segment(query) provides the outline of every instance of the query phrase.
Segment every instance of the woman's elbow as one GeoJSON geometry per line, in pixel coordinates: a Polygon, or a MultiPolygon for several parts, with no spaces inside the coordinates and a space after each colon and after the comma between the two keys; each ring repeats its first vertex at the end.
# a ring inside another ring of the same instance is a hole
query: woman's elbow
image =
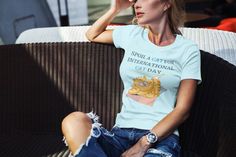
{"type": "Polygon", "coordinates": [[[190,111],[183,110],[179,109],[176,109],[177,113],[178,113],[179,117],[181,120],[179,121],[183,122],[185,121],[189,118],[190,114],[190,111]]]}
{"type": "Polygon", "coordinates": [[[85,34],[86,38],[90,41],[93,41],[94,39],[94,37],[87,31],[85,34]]]}

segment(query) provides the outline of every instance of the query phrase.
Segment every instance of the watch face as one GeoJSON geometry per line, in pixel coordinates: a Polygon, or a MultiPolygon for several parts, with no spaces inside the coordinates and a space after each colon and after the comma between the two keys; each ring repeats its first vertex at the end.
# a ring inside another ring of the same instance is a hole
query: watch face
{"type": "Polygon", "coordinates": [[[157,138],[156,134],[155,134],[151,132],[148,134],[147,135],[147,139],[149,143],[155,143],[156,142],[158,138],[157,138]]]}

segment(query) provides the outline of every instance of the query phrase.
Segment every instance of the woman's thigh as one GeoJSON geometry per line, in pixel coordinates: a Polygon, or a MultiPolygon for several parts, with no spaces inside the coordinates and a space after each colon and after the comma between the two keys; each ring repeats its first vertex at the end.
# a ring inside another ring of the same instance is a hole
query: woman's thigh
{"type": "Polygon", "coordinates": [[[155,146],[152,148],[150,148],[144,156],[145,157],[178,157],[180,153],[181,148],[179,142],[179,137],[177,135],[173,134],[171,134],[171,135],[164,139],[155,146]]]}
{"type": "Polygon", "coordinates": [[[126,137],[127,132],[120,129],[119,130],[115,128],[110,131],[102,127],[96,127],[98,128],[93,128],[93,131],[96,136],[90,136],[92,137],[88,140],[88,144],[82,146],[81,150],[76,157],[120,157],[123,152],[129,147],[131,147],[133,143],[130,143],[130,142],[126,137]]]}
{"type": "Polygon", "coordinates": [[[143,136],[148,132],[148,130],[144,130],[132,128],[126,128],[112,127],[114,128],[110,131],[105,130],[107,129],[101,128],[102,135],[101,133],[101,135],[98,139],[99,144],[101,145],[104,151],[108,156],[109,157],[120,157],[122,153],[129,149],[130,148],[143,136]]]}

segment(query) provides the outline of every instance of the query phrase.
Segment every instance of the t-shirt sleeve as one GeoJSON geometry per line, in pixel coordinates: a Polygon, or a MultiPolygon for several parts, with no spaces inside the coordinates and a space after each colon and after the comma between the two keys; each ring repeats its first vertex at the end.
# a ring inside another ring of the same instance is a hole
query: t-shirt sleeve
{"type": "Polygon", "coordinates": [[[188,54],[185,59],[184,62],[182,70],[181,80],[188,79],[193,79],[198,80],[198,84],[200,84],[202,80],[201,77],[201,62],[200,51],[197,46],[192,46],[194,47],[191,47],[189,52],[186,54],[188,54]]]}
{"type": "Polygon", "coordinates": [[[121,48],[125,49],[125,47],[126,47],[129,40],[129,38],[130,30],[132,26],[128,25],[126,26],[119,26],[114,29],[112,34],[113,42],[116,48],[121,48]]]}

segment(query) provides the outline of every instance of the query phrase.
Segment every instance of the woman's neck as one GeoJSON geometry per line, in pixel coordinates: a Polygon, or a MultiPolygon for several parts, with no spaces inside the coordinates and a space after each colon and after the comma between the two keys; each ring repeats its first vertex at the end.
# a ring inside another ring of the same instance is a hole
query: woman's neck
{"type": "Polygon", "coordinates": [[[149,40],[155,44],[155,45],[162,46],[166,46],[172,44],[175,40],[175,35],[172,33],[170,28],[167,22],[168,21],[159,21],[161,22],[157,25],[149,25],[148,27],[149,31],[148,34],[149,40]]]}
{"type": "Polygon", "coordinates": [[[166,46],[172,44],[175,40],[175,35],[171,34],[170,35],[164,34],[155,34],[150,31],[149,30],[148,36],[150,41],[156,45],[161,46],[166,46]]]}

